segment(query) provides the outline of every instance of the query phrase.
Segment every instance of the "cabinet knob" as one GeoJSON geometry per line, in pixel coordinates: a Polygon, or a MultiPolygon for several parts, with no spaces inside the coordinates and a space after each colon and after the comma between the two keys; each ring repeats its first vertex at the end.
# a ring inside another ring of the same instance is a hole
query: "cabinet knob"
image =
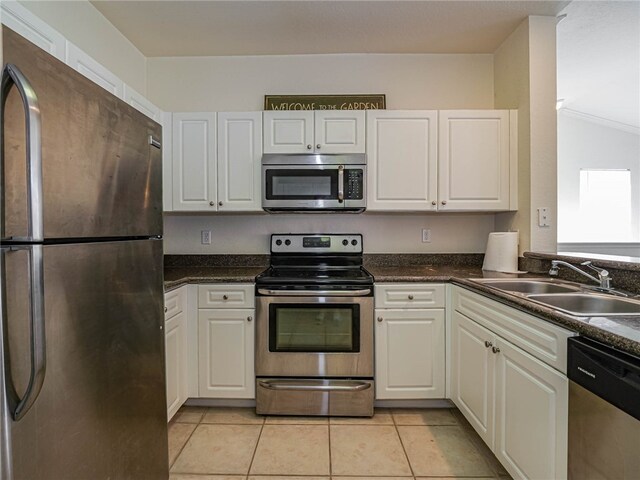
{"type": "Polygon", "coordinates": [[[224,299],[222,300],[228,300],[228,295],[224,294],[222,298],[224,299]]]}
{"type": "Polygon", "coordinates": [[[310,143],[308,146],[307,144],[307,149],[310,150],[312,149],[312,145],[310,143]]]}
{"type": "Polygon", "coordinates": [[[321,149],[321,144],[317,144],[316,147],[317,149],[321,149]]]}
{"type": "Polygon", "coordinates": [[[214,206],[215,204],[215,202],[211,201],[209,203],[210,206],[214,206]]]}
{"type": "Polygon", "coordinates": [[[492,347],[493,346],[492,342],[488,341],[485,341],[484,344],[486,348],[492,347]]]}
{"type": "Polygon", "coordinates": [[[500,353],[500,348],[498,347],[492,347],[492,352],[495,354],[500,353]]]}
{"type": "Polygon", "coordinates": [[[377,320],[378,322],[382,322],[383,321],[383,317],[378,317],[377,320]]]}
{"type": "Polygon", "coordinates": [[[168,308],[166,307],[164,307],[164,312],[167,313],[168,312],[168,308]]]}
{"type": "Polygon", "coordinates": [[[446,205],[447,203],[447,202],[443,200],[442,202],[441,200],[441,204],[443,205],[446,205]]]}
{"type": "Polygon", "coordinates": [[[411,294],[409,294],[408,297],[409,300],[413,300],[414,298],[415,297],[411,294]]]}
{"type": "Polygon", "coordinates": [[[435,200],[431,202],[432,206],[436,206],[437,204],[437,203],[435,200]]]}
{"type": "Polygon", "coordinates": [[[252,320],[252,316],[248,316],[247,319],[248,322],[251,322],[252,320]]]}
{"type": "Polygon", "coordinates": [[[218,204],[219,206],[223,206],[223,202],[221,201],[219,201],[218,204]]]}

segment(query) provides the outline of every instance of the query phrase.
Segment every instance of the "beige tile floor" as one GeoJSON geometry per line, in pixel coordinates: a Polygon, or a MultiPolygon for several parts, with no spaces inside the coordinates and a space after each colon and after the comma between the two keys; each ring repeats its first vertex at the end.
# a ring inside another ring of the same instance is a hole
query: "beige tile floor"
{"type": "Polygon", "coordinates": [[[365,480],[373,477],[377,480],[406,480],[429,477],[509,479],[507,473],[457,409],[386,410],[378,408],[373,418],[275,417],[257,416],[251,408],[217,408],[183,407],[169,424],[169,455],[171,480],[318,480],[365,480]]]}

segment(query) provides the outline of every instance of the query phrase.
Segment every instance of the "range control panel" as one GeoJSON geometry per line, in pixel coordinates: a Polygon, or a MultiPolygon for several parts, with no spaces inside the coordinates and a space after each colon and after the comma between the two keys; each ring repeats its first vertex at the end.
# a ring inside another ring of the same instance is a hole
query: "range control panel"
{"type": "Polygon", "coordinates": [[[275,234],[271,236],[271,253],[362,253],[362,234],[275,234]]]}

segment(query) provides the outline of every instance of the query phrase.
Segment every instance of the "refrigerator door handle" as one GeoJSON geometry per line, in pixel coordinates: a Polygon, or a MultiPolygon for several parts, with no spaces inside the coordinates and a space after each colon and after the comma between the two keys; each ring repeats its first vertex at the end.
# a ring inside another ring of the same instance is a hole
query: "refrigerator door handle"
{"type": "MultiPolygon", "coordinates": [[[[46,369],[46,348],[44,302],[44,276],[43,245],[31,245],[18,247],[2,247],[3,258],[6,250],[12,250],[25,249],[29,251],[30,311],[30,353],[31,361],[29,381],[22,399],[17,394],[10,371],[10,361],[5,350],[4,355],[5,375],[8,403],[11,415],[15,421],[19,421],[27,412],[35,402],[42,388],[44,381],[46,369]]],[[[4,317],[3,322],[3,328],[6,342],[8,321],[4,317]]],[[[7,280],[3,272],[3,283],[7,280]]],[[[6,299],[2,297],[2,303],[5,304],[6,299]]],[[[4,287],[2,291],[4,297],[4,287]]]]}
{"type": "MultiPolygon", "coordinates": [[[[9,92],[15,84],[24,105],[26,124],[27,185],[28,197],[28,233],[26,238],[11,238],[14,240],[32,242],[42,242],[44,237],[43,211],[42,164],[41,115],[37,96],[29,81],[15,65],[9,63],[3,68],[1,87],[1,117],[4,122],[5,106],[9,92]]],[[[4,150],[4,132],[2,132],[2,147],[4,150]]],[[[4,171],[4,165],[1,165],[2,171],[4,171]]]]}

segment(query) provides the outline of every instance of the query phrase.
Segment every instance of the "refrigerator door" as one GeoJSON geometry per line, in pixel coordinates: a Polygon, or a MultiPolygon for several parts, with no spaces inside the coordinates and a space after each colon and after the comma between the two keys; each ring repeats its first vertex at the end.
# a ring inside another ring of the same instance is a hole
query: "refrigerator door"
{"type": "Polygon", "coordinates": [[[151,145],[151,138],[161,140],[161,126],[15,33],[5,26],[2,30],[3,40],[3,146],[2,157],[3,225],[2,238],[6,240],[38,242],[38,238],[29,239],[33,213],[43,208],[43,238],[51,240],[59,239],[160,236],[162,232],[161,152],[158,145],[151,145]],[[41,173],[42,193],[38,192],[37,148],[41,148],[41,173]],[[27,85],[9,75],[6,65],[20,73],[27,85]]]}
{"type": "Polygon", "coordinates": [[[134,240],[126,241],[1,248],[4,267],[2,282],[4,357],[7,391],[23,399],[31,376],[31,297],[33,249],[42,248],[44,279],[44,310],[46,371],[42,388],[33,404],[18,421],[15,417],[15,401],[9,401],[9,453],[14,480],[41,479],[156,479],[168,477],[166,398],[164,382],[164,353],[162,267],[162,240],[134,240]]]}

